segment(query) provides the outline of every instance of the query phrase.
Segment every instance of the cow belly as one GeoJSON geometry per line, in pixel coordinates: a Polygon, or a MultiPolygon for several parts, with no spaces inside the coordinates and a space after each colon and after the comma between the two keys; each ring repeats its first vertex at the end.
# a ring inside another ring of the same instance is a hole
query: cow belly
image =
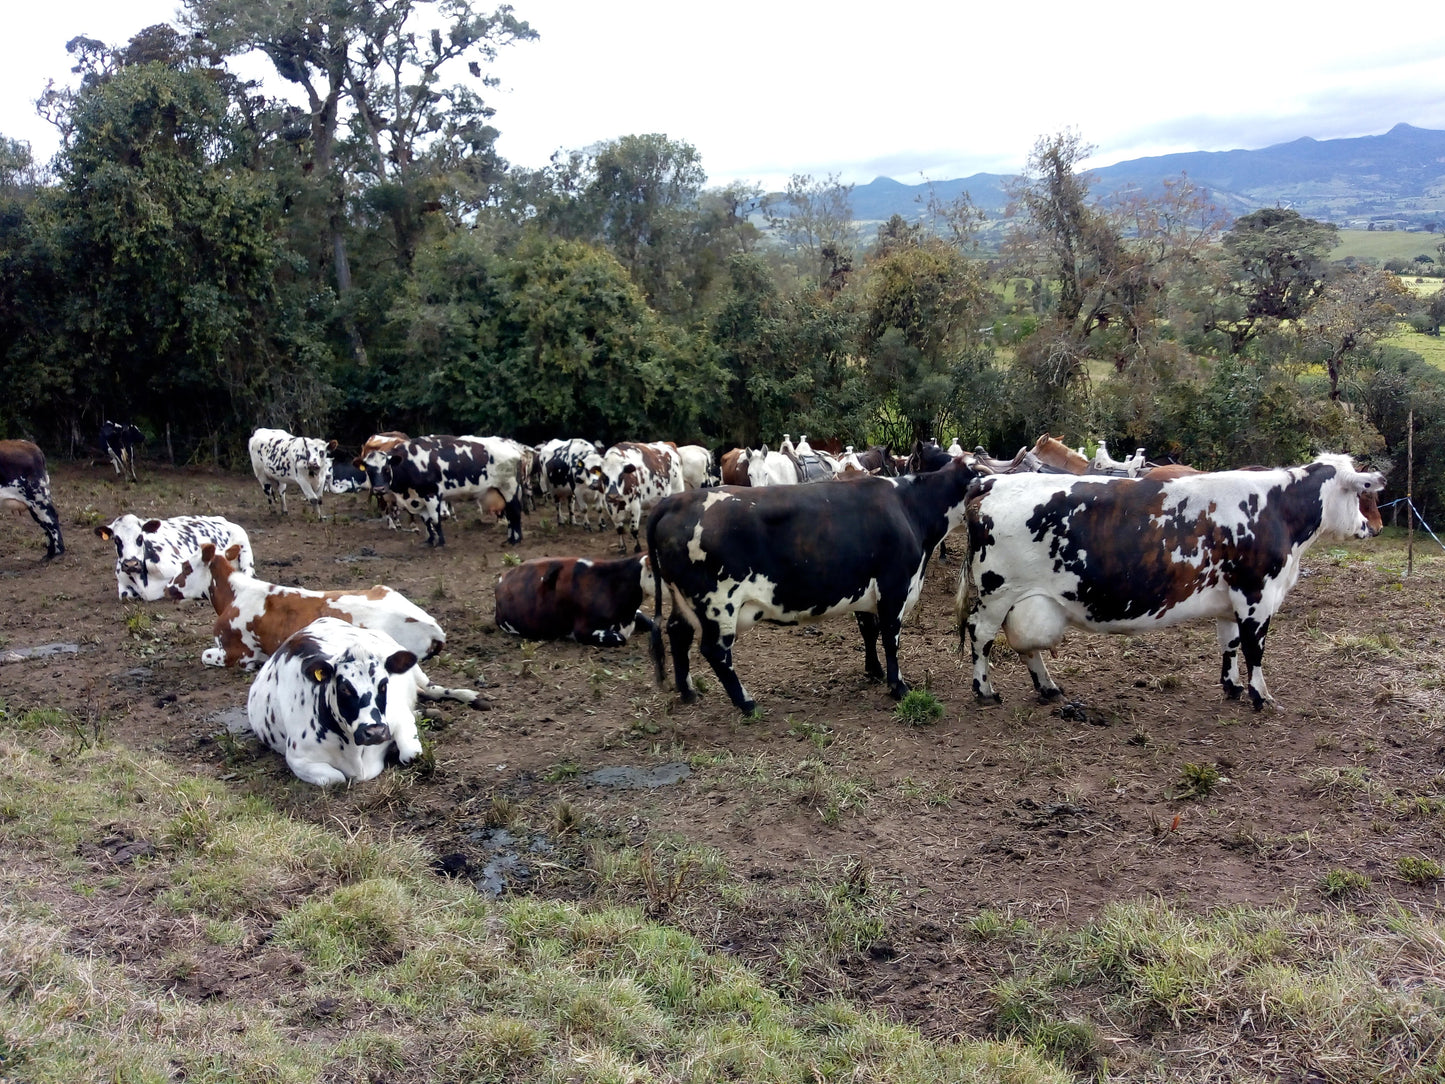
{"type": "Polygon", "coordinates": [[[1068,626],[1088,631],[1115,634],[1135,634],[1196,620],[1230,619],[1234,612],[1228,588],[1221,584],[1198,592],[1168,609],[1155,609],[1131,619],[1103,621],[1095,620],[1084,605],[1075,600],[1064,598],[1060,592],[1029,592],[1014,602],[1003,627],[1010,646],[1020,653],[1055,647],[1061,642],[1068,626]]]}
{"type": "Polygon", "coordinates": [[[783,605],[778,599],[777,585],[764,575],[755,574],[744,580],[723,580],[702,598],[706,617],[724,627],[740,632],[760,621],[789,625],[805,623],[850,612],[877,613],[880,595],[877,579],[871,579],[857,593],[830,600],[820,600],[813,606],[795,609],[783,605]]]}

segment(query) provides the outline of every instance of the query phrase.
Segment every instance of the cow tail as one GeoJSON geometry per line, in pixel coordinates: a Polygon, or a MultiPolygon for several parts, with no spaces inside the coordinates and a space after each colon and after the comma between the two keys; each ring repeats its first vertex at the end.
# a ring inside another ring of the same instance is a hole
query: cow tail
{"type": "Polygon", "coordinates": [[[662,601],[664,585],[660,575],[660,565],[657,553],[656,523],[658,518],[654,515],[649,518],[646,529],[648,546],[646,555],[654,581],[654,617],[649,639],[649,648],[654,664],[656,680],[659,685],[666,685],[667,675],[663,642],[662,601]]]}
{"type": "Polygon", "coordinates": [[[966,521],[965,538],[961,560],[961,568],[955,603],[955,617],[958,627],[960,652],[966,654],[968,650],[968,618],[977,602],[979,594],[971,558],[973,549],[973,523],[966,521]]]}

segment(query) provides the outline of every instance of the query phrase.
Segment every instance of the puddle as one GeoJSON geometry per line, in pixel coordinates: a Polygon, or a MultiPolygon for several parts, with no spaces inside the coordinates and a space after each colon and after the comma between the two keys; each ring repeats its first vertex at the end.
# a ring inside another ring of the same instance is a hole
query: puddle
{"type": "Polygon", "coordinates": [[[224,724],[228,732],[232,734],[247,734],[251,731],[247,709],[243,707],[231,707],[216,712],[207,717],[208,722],[224,724]]]}
{"type": "Polygon", "coordinates": [[[519,838],[506,828],[485,828],[469,832],[466,838],[491,854],[479,870],[464,861],[463,868],[479,892],[494,899],[518,883],[530,879],[532,873],[521,852],[537,855],[550,854],[554,847],[543,837],[519,838]]]}
{"type": "Polygon", "coordinates": [[[15,649],[0,652],[0,664],[18,662],[32,659],[43,658],[66,654],[74,654],[79,652],[79,645],[71,643],[53,643],[34,647],[15,649]]]}
{"type": "Polygon", "coordinates": [[[692,773],[689,766],[682,762],[671,762],[650,767],[630,766],[625,765],[600,768],[581,777],[585,784],[632,789],[646,789],[674,784],[688,778],[692,773]]]}

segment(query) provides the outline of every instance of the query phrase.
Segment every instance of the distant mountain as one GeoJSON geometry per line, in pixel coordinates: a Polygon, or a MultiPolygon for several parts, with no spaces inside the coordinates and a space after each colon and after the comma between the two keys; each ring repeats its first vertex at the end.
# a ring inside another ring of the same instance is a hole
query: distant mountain
{"type": "MultiPolygon", "coordinates": [[[[1261,149],[1182,153],[1130,160],[1090,171],[1094,194],[1101,195],[1129,187],[1151,192],[1182,173],[1206,191],[1213,201],[1236,216],[1267,206],[1290,206],[1305,215],[1352,228],[1420,228],[1436,221],[1445,227],[1445,132],[1399,124],[1383,135],[1331,140],[1302,139],[1261,149]]],[[[929,184],[906,185],[885,177],[853,189],[852,202],[856,220],[881,222],[896,213],[911,219],[921,216],[929,199],[929,184]]],[[[933,193],[944,202],[965,190],[990,219],[1002,218],[1007,202],[1003,189],[1010,176],[983,173],[960,179],[932,183],[933,193]]]]}

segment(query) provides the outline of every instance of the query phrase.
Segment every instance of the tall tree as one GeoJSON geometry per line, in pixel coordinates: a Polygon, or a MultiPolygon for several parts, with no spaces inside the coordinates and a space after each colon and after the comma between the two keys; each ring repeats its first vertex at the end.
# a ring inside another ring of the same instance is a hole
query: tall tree
{"type": "Polygon", "coordinates": [[[1360,267],[1331,276],[1318,298],[1302,316],[1299,330],[1307,346],[1322,357],[1328,371],[1331,400],[1340,400],[1340,379],[1345,363],[1367,351],[1378,340],[1393,331],[1411,295],[1395,274],[1374,268],[1360,267]]]}
{"type": "Polygon", "coordinates": [[[791,177],[784,193],[770,201],[765,211],[769,228],[784,246],[795,254],[807,274],[830,296],[843,288],[853,267],[857,237],[852,215],[851,196],[853,185],[840,183],[837,173],[818,181],[812,175],[796,174],[791,177]]]}

